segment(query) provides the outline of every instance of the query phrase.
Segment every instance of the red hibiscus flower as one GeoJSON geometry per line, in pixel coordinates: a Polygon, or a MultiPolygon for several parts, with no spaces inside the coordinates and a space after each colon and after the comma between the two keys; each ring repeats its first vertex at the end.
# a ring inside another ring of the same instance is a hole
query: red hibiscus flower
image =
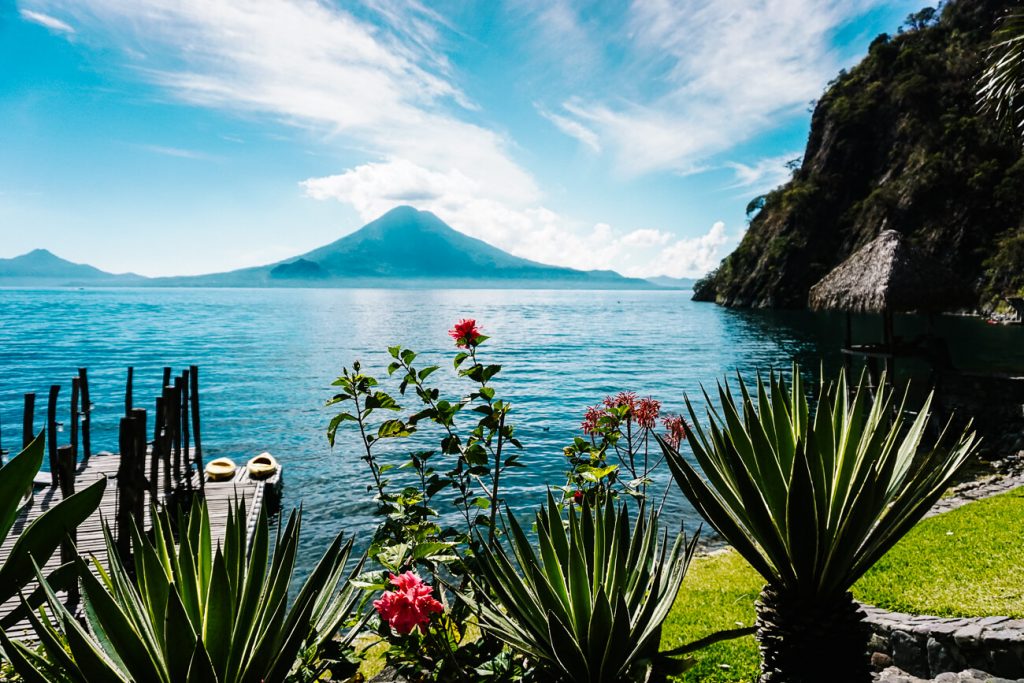
{"type": "Polygon", "coordinates": [[[430,585],[423,583],[416,573],[409,570],[400,575],[390,574],[390,582],[398,589],[385,592],[380,599],[374,601],[373,605],[381,617],[399,634],[407,634],[417,627],[424,634],[432,613],[439,613],[443,611],[441,603],[432,597],[432,589],[430,585]]]}
{"type": "Polygon", "coordinates": [[[682,416],[667,416],[661,421],[666,429],[666,440],[673,448],[678,449],[680,444],[686,437],[686,424],[682,416]]]}
{"type": "Polygon", "coordinates": [[[449,330],[449,334],[455,341],[457,347],[464,348],[474,347],[479,343],[479,339],[483,336],[477,326],[475,319],[462,319],[449,330]]]}
{"type": "Polygon", "coordinates": [[[582,490],[576,490],[573,495],[574,502],[578,504],[582,502],[584,494],[582,490]]]}
{"type": "Polygon", "coordinates": [[[633,410],[633,416],[638,425],[644,428],[651,429],[655,427],[660,410],[660,402],[649,397],[637,401],[633,410]]]}

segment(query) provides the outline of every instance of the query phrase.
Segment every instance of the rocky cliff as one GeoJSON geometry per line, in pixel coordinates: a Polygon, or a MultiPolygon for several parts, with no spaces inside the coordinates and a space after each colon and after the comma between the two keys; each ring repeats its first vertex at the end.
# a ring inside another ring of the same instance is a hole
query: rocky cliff
{"type": "Polygon", "coordinates": [[[799,308],[806,305],[809,288],[851,253],[888,227],[904,233],[911,242],[973,284],[979,308],[989,307],[1003,295],[1018,293],[1024,286],[1024,145],[1011,131],[977,111],[976,89],[986,50],[998,18],[1021,0],[952,0],[938,14],[925,10],[911,17],[898,34],[876,37],[862,63],[835,78],[816,105],[804,158],[788,183],[750,204],[757,213],[740,245],[716,270],[697,284],[694,298],[730,306],[799,308]]]}

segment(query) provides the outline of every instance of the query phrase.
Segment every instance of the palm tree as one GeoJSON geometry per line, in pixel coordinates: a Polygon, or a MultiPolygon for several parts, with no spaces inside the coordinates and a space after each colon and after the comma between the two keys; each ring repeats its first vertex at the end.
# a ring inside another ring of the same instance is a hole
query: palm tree
{"type": "Polygon", "coordinates": [[[843,373],[835,384],[822,382],[816,411],[812,416],[798,369],[794,367],[791,388],[772,372],[767,388],[759,375],[754,397],[739,377],[740,400],[737,404],[728,385],[719,387],[721,412],[716,411],[708,394],[708,429],[701,428],[692,405],[686,400],[692,424],[686,435],[702,474],[666,441],[660,440],[676,481],[695,508],[767,581],[756,605],[756,634],[762,655],[761,683],[860,683],[872,680],[866,650],[869,633],[849,588],[915,524],[941,495],[953,475],[975,449],[975,435],[964,432],[951,449],[919,450],[929,417],[930,396],[910,426],[904,425],[902,403],[894,416],[892,390],[880,389],[873,398],[862,380],[851,400],[843,373]]]}
{"type": "Polygon", "coordinates": [[[993,41],[987,57],[987,67],[980,80],[978,94],[982,109],[1011,124],[1024,138],[1024,8],[1012,10],[1004,16],[993,35],[993,41]]]}

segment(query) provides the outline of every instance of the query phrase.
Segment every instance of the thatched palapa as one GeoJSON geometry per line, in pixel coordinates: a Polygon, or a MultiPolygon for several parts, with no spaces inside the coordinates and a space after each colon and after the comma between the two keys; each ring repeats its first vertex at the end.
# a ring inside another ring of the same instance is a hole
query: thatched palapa
{"type": "Polygon", "coordinates": [[[971,305],[970,291],[952,272],[908,244],[902,234],[890,229],[884,230],[873,240],[854,253],[811,288],[808,303],[812,310],[842,310],[861,313],[936,312],[957,310],[971,305]]]}

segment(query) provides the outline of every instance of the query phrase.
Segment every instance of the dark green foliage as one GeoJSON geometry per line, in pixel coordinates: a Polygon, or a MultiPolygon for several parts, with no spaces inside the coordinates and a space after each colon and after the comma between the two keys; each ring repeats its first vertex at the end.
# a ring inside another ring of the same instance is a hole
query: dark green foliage
{"type": "MultiPolygon", "coordinates": [[[[179,519],[179,538],[176,542],[168,512],[154,513],[153,541],[133,527],[133,568],[121,562],[108,529],[104,529],[110,566],[90,571],[86,559],[78,558],[86,627],[78,621],[43,579],[50,613],[30,615],[42,651],[12,641],[0,630],[0,641],[18,674],[28,682],[106,683],[110,681],[151,681],[155,683],[283,683],[300,659],[318,664],[316,658],[355,610],[359,592],[349,582],[361,569],[361,561],[350,573],[345,570],[353,542],[337,537],[292,601],[288,599],[300,533],[300,514],[293,513],[278,533],[272,554],[266,512],[260,508],[251,546],[247,548],[245,504],[240,503],[229,514],[224,544],[213,544],[206,503],[193,504],[187,523],[179,519]]],[[[357,629],[352,629],[342,645],[349,645],[357,629]]]]}
{"type": "Polygon", "coordinates": [[[886,228],[896,229],[979,290],[979,305],[988,305],[1014,283],[1024,264],[1018,253],[999,254],[1000,245],[1024,220],[1024,182],[1022,145],[1011,129],[977,107],[977,86],[996,24],[1008,8],[1019,5],[1008,0],[953,1],[946,4],[939,19],[927,12],[912,15],[899,35],[878,37],[861,63],[835,79],[820,99],[813,116],[804,162],[791,181],[768,194],[739,247],[695,290],[696,298],[737,306],[805,307],[809,288],[846,257],[886,228]]]}
{"type": "MultiPolygon", "coordinates": [[[[607,681],[646,680],[657,657],[661,625],[669,612],[696,547],[696,537],[687,543],[680,533],[670,545],[667,536],[660,538],[656,512],[645,517],[642,511],[631,525],[627,503],[614,504],[609,496],[605,504],[592,507],[585,499],[581,509],[569,505],[567,521],[563,519],[553,497],[549,495],[547,505],[536,514],[537,543],[532,545],[515,517],[508,514],[510,551],[501,545],[481,549],[479,582],[488,588],[477,592],[482,606],[480,627],[538,664],[541,680],[592,683],[607,681]]],[[[671,664],[663,660],[662,669],[671,664]]]]}
{"type": "MultiPolygon", "coordinates": [[[[87,519],[100,504],[107,481],[103,478],[93,484],[49,509],[30,523],[19,536],[6,560],[0,566],[0,603],[5,602],[18,594],[36,575],[35,564],[44,565],[69,533],[87,519]]],[[[40,433],[24,450],[0,468],[0,544],[6,539],[16,521],[24,494],[31,490],[33,480],[40,468],[43,459],[45,442],[44,433],[40,433]]],[[[48,579],[60,590],[65,589],[77,577],[75,565],[68,562],[52,572],[48,579]]],[[[0,628],[10,627],[25,617],[25,609],[16,609],[0,621],[0,628]]],[[[44,596],[37,591],[27,598],[33,606],[42,602],[44,596]]]]}

